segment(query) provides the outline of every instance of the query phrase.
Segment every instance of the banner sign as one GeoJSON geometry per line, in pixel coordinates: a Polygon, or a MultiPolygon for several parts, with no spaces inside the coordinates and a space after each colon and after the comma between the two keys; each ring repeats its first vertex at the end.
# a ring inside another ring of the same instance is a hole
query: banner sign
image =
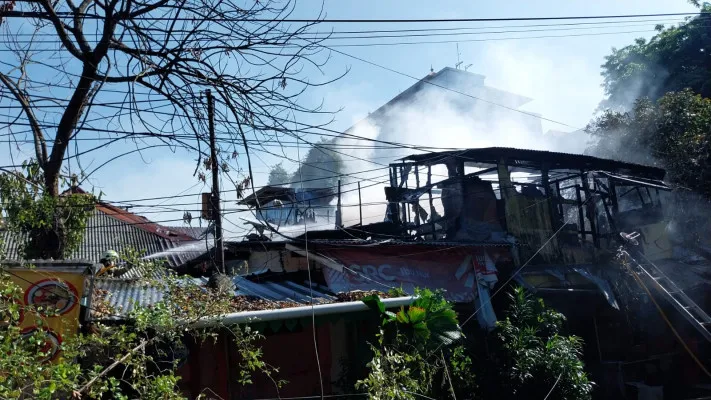
{"type": "Polygon", "coordinates": [[[39,330],[43,330],[46,335],[46,348],[43,350],[49,352],[46,361],[54,360],[58,355],[63,338],[76,334],[79,328],[80,299],[83,295],[85,275],[81,273],[64,272],[35,269],[13,269],[13,275],[11,279],[24,290],[23,305],[30,305],[41,311],[36,314],[32,312],[21,312],[19,323],[23,333],[27,338],[39,330]],[[40,324],[38,318],[42,319],[40,324]]]}
{"type": "Polygon", "coordinates": [[[444,289],[446,298],[451,301],[460,302],[472,302],[476,297],[476,283],[484,284],[483,280],[495,282],[497,273],[496,264],[503,262],[510,262],[510,253],[507,247],[462,246],[446,247],[418,245],[404,245],[392,246],[384,245],[379,247],[324,249],[317,252],[341,263],[344,267],[342,271],[326,266],[323,270],[328,287],[335,292],[346,292],[356,290],[373,290],[386,291],[391,287],[401,287],[408,293],[414,292],[414,288],[444,289]]]}

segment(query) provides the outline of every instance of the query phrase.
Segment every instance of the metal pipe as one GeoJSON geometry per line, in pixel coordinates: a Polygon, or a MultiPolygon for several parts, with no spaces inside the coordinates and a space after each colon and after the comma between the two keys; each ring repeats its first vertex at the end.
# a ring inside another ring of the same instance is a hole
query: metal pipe
{"type": "MultiPolygon", "coordinates": [[[[331,314],[341,314],[369,310],[369,307],[364,303],[360,301],[354,301],[352,302],[301,306],[292,308],[241,312],[233,313],[215,317],[206,317],[193,324],[194,328],[206,327],[221,324],[227,325],[245,323],[261,322],[290,319],[331,314]]],[[[381,300],[384,304],[386,308],[394,308],[409,305],[416,298],[413,296],[402,297],[383,299],[381,300]]]]}

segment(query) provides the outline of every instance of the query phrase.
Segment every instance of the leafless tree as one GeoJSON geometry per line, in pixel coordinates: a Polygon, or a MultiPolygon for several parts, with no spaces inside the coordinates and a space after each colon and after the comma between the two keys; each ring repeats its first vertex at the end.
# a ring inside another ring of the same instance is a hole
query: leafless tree
{"type": "MultiPolygon", "coordinates": [[[[329,82],[311,82],[304,78],[313,69],[320,70],[329,57],[320,44],[325,36],[312,34],[316,22],[288,23],[284,21],[294,12],[295,6],[290,0],[54,0],[0,1],[0,137],[17,148],[23,143],[32,144],[32,157],[42,170],[44,192],[51,196],[60,196],[62,178],[72,174],[75,183],[87,178],[100,167],[121,156],[157,147],[189,149],[197,154],[196,174],[201,162],[220,162],[227,172],[229,160],[249,152],[250,141],[258,143],[295,132],[293,121],[306,114],[329,113],[296,101],[307,88],[329,82]],[[201,93],[210,88],[217,100],[216,120],[221,146],[219,160],[211,160],[206,146],[207,122],[201,93]],[[82,165],[82,158],[112,144],[126,142],[132,146],[126,151],[126,145],[98,165],[82,165]],[[66,168],[73,165],[75,173],[66,168]]],[[[316,9],[315,22],[322,15],[316,9]]]]}

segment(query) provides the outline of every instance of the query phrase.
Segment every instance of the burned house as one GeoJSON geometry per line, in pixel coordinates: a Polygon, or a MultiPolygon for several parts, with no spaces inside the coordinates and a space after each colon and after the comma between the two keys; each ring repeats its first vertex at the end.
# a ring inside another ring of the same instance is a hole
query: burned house
{"type": "MultiPolygon", "coordinates": [[[[682,265],[675,260],[674,242],[668,238],[664,205],[669,192],[661,169],[580,155],[506,148],[481,148],[412,155],[390,165],[390,183],[385,189],[384,221],[376,224],[347,226],[286,238],[226,242],[226,269],[234,274],[236,310],[223,318],[231,322],[249,324],[264,334],[263,349],[266,362],[279,367],[292,383],[277,394],[268,379],[249,388],[236,384],[240,358],[229,346],[228,331],[209,343],[187,342],[188,353],[180,370],[182,387],[187,396],[196,397],[205,386],[222,398],[300,397],[319,395],[322,379],[325,395],[347,394],[353,387],[338,382],[348,372],[362,373],[369,354],[367,346],[379,324],[358,299],[371,291],[385,292],[395,288],[408,294],[385,300],[388,307],[396,308],[409,303],[415,288],[443,289],[459,313],[469,337],[477,338],[494,328],[504,294],[497,296],[511,281],[527,287],[566,315],[568,329],[585,340],[584,362],[598,384],[598,398],[622,398],[631,385],[665,386],[692,386],[702,382],[699,370],[656,311],[657,302],[678,334],[695,353],[707,355],[704,278],[700,265],[682,265]],[[319,347],[321,372],[312,357],[293,357],[293,350],[312,343],[315,335],[319,347]],[[636,276],[654,293],[648,297],[636,281],[636,276]],[[624,255],[627,268],[619,263],[619,256],[624,255]]],[[[282,228],[320,217],[315,211],[329,208],[334,196],[333,192],[313,190],[308,194],[290,188],[266,187],[241,202],[253,208],[258,219],[282,228]]],[[[93,321],[122,323],[135,305],[148,307],[163,299],[161,289],[134,277],[99,277],[91,283],[101,294],[91,300],[112,310],[111,314],[90,313],[93,321]]],[[[207,281],[205,271],[194,271],[187,279],[203,287],[207,281]]],[[[203,261],[211,266],[215,262],[207,253],[203,261]]],[[[673,390],[667,398],[679,398],[673,390]]],[[[335,209],[324,218],[335,216],[335,209]]]]}
{"type": "Polygon", "coordinates": [[[620,241],[619,232],[639,229],[645,237],[644,244],[655,246],[655,258],[663,258],[670,245],[660,241],[665,223],[662,212],[662,198],[669,189],[662,181],[665,173],[662,169],[580,155],[508,148],[479,148],[467,150],[411,155],[390,166],[390,186],[385,189],[388,202],[387,218],[400,229],[402,235],[417,240],[434,240],[486,242],[510,239],[518,243],[518,257],[524,261],[532,257],[531,263],[583,264],[600,261],[606,250],[613,249],[620,241]],[[439,196],[434,195],[436,188],[441,191],[439,196]]]}
{"type": "Polygon", "coordinates": [[[555,296],[561,293],[590,297],[585,302],[592,310],[601,304],[619,310],[618,300],[612,283],[619,268],[607,268],[625,240],[620,233],[639,232],[641,250],[653,260],[670,258],[672,247],[666,235],[662,203],[668,188],[662,181],[665,172],[661,169],[581,155],[506,148],[479,148],[473,149],[412,155],[390,165],[390,185],[384,189],[386,198],[385,222],[331,231],[309,233],[310,252],[322,258],[324,281],[335,291],[380,289],[385,285],[401,287],[410,293],[415,287],[444,288],[450,300],[482,310],[479,324],[491,330],[497,321],[490,297],[500,275],[538,292],[555,296]]]}
{"type": "MultiPolygon", "coordinates": [[[[425,244],[448,243],[451,247],[476,244],[480,246],[508,243],[512,262],[497,265],[496,273],[537,293],[567,316],[569,328],[586,341],[586,359],[595,380],[602,383],[598,393],[603,398],[622,398],[632,387],[664,392],[669,399],[701,393],[699,358],[709,354],[711,339],[711,318],[706,312],[711,304],[707,295],[710,271],[708,260],[679,258],[680,243],[669,232],[669,219],[665,207],[671,196],[662,169],[581,155],[506,148],[479,148],[463,150],[412,155],[390,165],[390,185],[384,189],[388,202],[386,217],[389,232],[404,240],[425,244]]],[[[488,293],[478,285],[478,299],[488,293]]]]}

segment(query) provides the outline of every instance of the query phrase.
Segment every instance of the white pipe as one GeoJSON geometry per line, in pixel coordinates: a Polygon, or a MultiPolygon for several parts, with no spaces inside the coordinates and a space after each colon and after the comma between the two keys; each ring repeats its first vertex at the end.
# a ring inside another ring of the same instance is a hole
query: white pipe
{"type": "MultiPolygon", "coordinates": [[[[205,327],[221,324],[227,325],[291,319],[305,317],[315,315],[341,314],[360,311],[365,311],[370,309],[366,304],[361,301],[352,301],[352,302],[302,306],[282,309],[251,311],[247,311],[228,314],[216,317],[206,317],[200,320],[192,326],[196,328],[205,327]]],[[[416,298],[412,296],[381,299],[386,308],[393,308],[408,305],[416,298]]]]}

